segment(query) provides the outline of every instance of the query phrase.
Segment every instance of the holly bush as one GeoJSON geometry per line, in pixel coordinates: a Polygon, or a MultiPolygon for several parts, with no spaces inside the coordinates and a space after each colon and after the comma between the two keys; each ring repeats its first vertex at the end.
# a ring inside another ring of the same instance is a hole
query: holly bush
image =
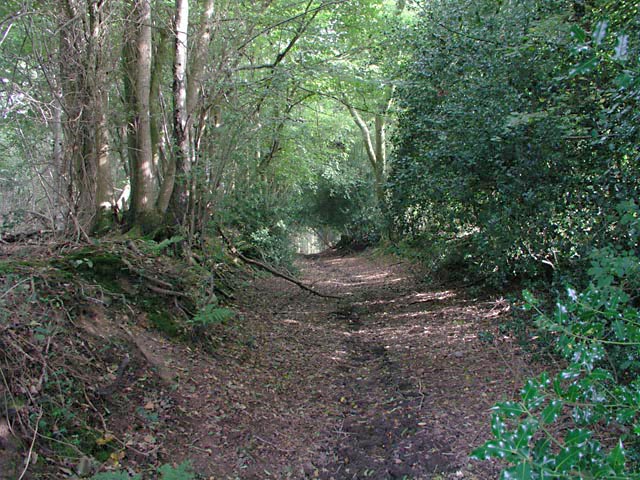
{"type": "Polygon", "coordinates": [[[528,291],[524,291],[525,308],[536,310],[538,327],[555,335],[557,350],[567,364],[554,376],[546,372],[527,381],[516,401],[502,402],[494,405],[491,426],[493,438],[471,454],[478,459],[497,458],[505,460],[509,465],[502,473],[501,479],[619,479],[640,478],[640,315],[637,298],[640,261],[638,242],[640,234],[640,210],[634,202],[626,202],[619,207],[619,219],[611,225],[627,230],[626,245],[598,249],[591,255],[590,284],[580,292],[569,286],[552,313],[546,313],[536,298],[528,291]]]}

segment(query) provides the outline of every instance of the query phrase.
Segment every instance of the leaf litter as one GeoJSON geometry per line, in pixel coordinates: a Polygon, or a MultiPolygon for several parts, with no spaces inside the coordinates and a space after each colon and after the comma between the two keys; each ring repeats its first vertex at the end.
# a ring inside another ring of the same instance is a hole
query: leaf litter
{"type": "MultiPolygon", "coordinates": [[[[66,458],[59,456],[28,478],[62,478],[78,474],[78,465],[88,464],[86,472],[121,468],[131,472],[152,471],[159,465],[190,461],[195,471],[209,479],[319,478],[324,479],[485,479],[498,477],[498,465],[470,461],[467,454],[489,437],[489,408],[497,401],[514,396],[523,376],[531,374],[532,362],[498,327],[509,308],[501,299],[474,299],[462,290],[430,287],[404,262],[368,254],[347,255],[331,252],[299,259],[303,282],[342,299],[323,298],[312,295],[279,278],[253,278],[235,292],[236,321],[216,327],[215,335],[195,342],[177,341],[153,328],[143,312],[119,307],[106,301],[86,304],[73,313],[73,335],[26,336],[24,342],[11,345],[28,355],[20,362],[5,360],[13,376],[6,381],[32,397],[39,395],[38,385],[23,385],[15,376],[20,367],[33,373],[29,379],[38,379],[43,365],[29,360],[45,349],[79,353],[74,367],[68,356],[53,356],[84,389],[85,427],[91,427],[93,451],[87,461],[77,444],[70,445],[66,458]],[[481,341],[480,332],[491,332],[492,342],[481,341]],[[98,385],[114,388],[100,396],[98,385]],[[205,342],[215,337],[215,349],[205,342]]],[[[28,302],[30,290],[28,281],[7,294],[3,302],[28,302]]],[[[34,413],[14,399],[12,427],[34,413]]],[[[19,319],[4,327],[4,342],[11,342],[23,323],[19,319]]],[[[32,454],[47,456],[47,442],[42,442],[32,454]]],[[[170,270],[166,266],[154,276],[171,280],[170,270]]],[[[53,312],[61,322],[69,312],[60,307],[53,312]]],[[[26,439],[34,432],[27,422],[22,423],[26,439]]],[[[100,299],[100,288],[84,296],[100,299]]],[[[136,289],[135,281],[124,287],[136,289]]]]}

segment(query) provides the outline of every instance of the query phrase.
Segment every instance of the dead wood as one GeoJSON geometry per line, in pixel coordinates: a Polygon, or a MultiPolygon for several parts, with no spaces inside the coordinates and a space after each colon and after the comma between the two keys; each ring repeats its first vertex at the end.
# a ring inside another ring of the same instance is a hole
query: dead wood
{"type": "Polygon", "coordinates": [[[148,284],[145,287],[152,291],[160,294],[169,296],[189,298],[189,296],[188,295],[177,291],[161,288],[154,285],[148,284]]]}
{"type": "Polygon", "coordinates": [[[97,394],[101,396],[108,396],[114,393],[119,386],[122,382],[126,369],[130,361],[130,357],[129,354],[126,354],[120,364],[116,373],[116,377],[112,383],[104,387],[98,388],[96,391],[97,394]]]}
{"type": "MultiPolygon", "coordinates": [[[[169,295],[174,295],[183,296],[178,292],[174,292],[173,289],[175,288],[172,284],[147,274],[140,270],[136,268],[126,259],[122,258],[122,261],[127,267],[131,272],[136,274],[149,282],[156,284],[163,289],[162,291],[154,290],[158,293],[167,293],[168,291],[172,291],[169,295]]],[[[151,286],[147,286],[152,290],[151,286]]]]}
{"type": "Polygon", "coordinates": [[[334,295],[326,294],[319,292],[311,287],[292,277],[291,276],[277,270],[273,267],[262,262],[246,257],[240,252],[236,248],[223,232],[221,228],[218,228],[219,233],[228,247],[232,255],[238,258],[242,261],[250,265],[256,266],[278,277],[288,281],[298,286],[299,288],[322,298],[342,299],[343,297],[334,295]]]}

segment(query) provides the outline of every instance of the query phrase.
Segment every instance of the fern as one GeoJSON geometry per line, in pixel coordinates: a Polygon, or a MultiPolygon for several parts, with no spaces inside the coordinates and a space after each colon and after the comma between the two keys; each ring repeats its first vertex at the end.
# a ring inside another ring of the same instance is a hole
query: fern
{"type": "MultiPolygon", "coordinates": [[[[160,466],[156,472],[160,474],[159,479],[162,480],[195,480],[196,478],[191,465],[189,461],[186,461],[175,467],[174,466],[167,464],[160,466]]],[[[141,480],[140,475],[134,475],[132,478],[126,471],[120,471],[116,472],[107,472],[99,473],[91,477],[90,480],[141,480]]]]}
{"type": "Polygon", "coordinates": [[[91,477],[90,480],[139,480],[141,479],[140,475],[135,475],[131,478],[128,473],[123,471],[119,472],[107,472],[99,473],[91,477]]]}
{"type": "Polygon", "coordinates": [[[193,326],[208,327],[206,326],[224,324],[235,316],[235,312],[229,308],[219,307],[214,304],[209,304],[203,308],[192,318],[187,322],[193,326]]]}
{"type": "Polygon", "coordinates": [[[158,243],[150,241],[150,249],[153,254],[159,254],[165,249],[171,245],[184,241],[184,236],[174,236],[164,240],[158,243]]]}
{"type": "Polygon", "coordinates": [[[195,480],[195,475],[193,472],[191,465],[187,460],[176,467],[167,464],[160,467],[158,471],[161,475],[159,480],[195,480]]]}

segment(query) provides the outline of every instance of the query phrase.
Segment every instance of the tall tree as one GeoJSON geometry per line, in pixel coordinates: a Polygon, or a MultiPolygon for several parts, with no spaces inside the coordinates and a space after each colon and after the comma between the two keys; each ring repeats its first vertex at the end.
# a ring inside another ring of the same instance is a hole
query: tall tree
{"type": "Polygon", "coordinates": [[[131,209],[134,222],[145,230],[152,230],[160,225],[161,217],[157,207],[157,197],[159,189],[159,183],[157,171],[153,161],[153,146],[151,132],[150,99],[152,52],[152,27],[151,0],[133,0],[133,8],[134,20],[132,24],[134,28],[135,65],[133,83],[133,89],[135,101],[134,108],[133,131],[135,135],[135,151],[131,174],[132,178],[131,191],[131,209]]]}
{"type": "Polygon", "coordinates": [[[111,62],[107,48],[110,32],[107,26],[108,3],[103,0],[91,0],[84,3],[77,0],[66,0],[60,22],[60,65],[61,103],[64,114],[64,148],[60,151],[65,155],[63,175],[68,177],[67,191],[72,214],[81,228],[90,231],[97,222],[100,208],[111,201],[113,185],[108,151],[109,147],[107,117],[109,85],[107,79],[107,72],[111,62]]]}

